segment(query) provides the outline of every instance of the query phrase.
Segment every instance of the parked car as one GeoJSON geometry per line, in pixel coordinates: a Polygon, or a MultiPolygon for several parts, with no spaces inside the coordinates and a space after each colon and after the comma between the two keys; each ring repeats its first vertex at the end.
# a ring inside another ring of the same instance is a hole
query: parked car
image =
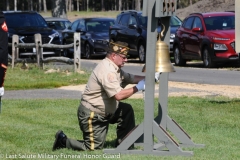
{"type": "Polygon", "coordinates": [[[186,61],[195,60],[202,60],[205,67],[214,67],[216,63],[223,62],[230,62],[239,60],[238,55],[235,50],[235,12],[209,12],[207,13],[194,13],[185,18],[182,25],[178,29],[175,36],[174,43],[174,57],[175,65],[180,66],[186,65],[186,61]]]}
{"type": "Polygon", "coordinates": [[[52,28],[60,32],[68,28],[71,24],[71,23],[67,18],[51,17],[44,17],[45,20],[50,28],[52,28]]]}
{"type": "MultiPolygon", "coordinates": [[[[182,20],[180,19],[176,16],[171,16],[170,23],[170,47],[169,45],[170,53],[171,58],[173,55],[173,44],[175,36],[176,31],[182,24],[182,20]]],[[[157,29],[159,33],[161,30],[161,28],[159,27],[157,29]]]]}
{"type": "MultiPolygon", "coordinates": [[[[61,44],[61,43],[58,31],[55,30],[51,28],[49,28],[46,22],[42,16],[38,13],[34,11],[3,11],[4,15],[6,19],[6,23],[8,27],[8,42],[12,44],[12,36],[14,35],[18,35],[19,37],[19,43],[34,43],[34,34],[41,34],[42,38],[42,43],[45,44],[61,44]]],[[[20,48],[19,51],[19,57],[24,56],[35,55],[36,53],[36,49],[34,48],[20,48]]],[[[44,48],[43,49],[43,55],[59,55],[60,53],[60,49],[44,48]]],[[[9,52],[13,51],[11,50],[13,49],[9,48],[9,52]]]]}
{"type": "MultiPolygon", "coordinates": [[[[109,36],[108,32],[111,25],[113,25],[115,19],[111,18],[82,18],[72,22],[71,26],[66,30],[62,32],[63,36],[63,44],[69,44],[73,43],[73,38],[74,32],[80,32],[81,36],[81,53],[85,58],[89,59],[93,56],[101,56],[106,55],[106,54],[108,50],[109,36]]],[[[64,56],[72,56],[74,51],[73,52],[73,48],[69,48],[71,49],[65,49],[64,52],[64,56]]]]}
{"type": "MultiPolygon", "coordinates": [[[[139,61],[141,62],[145,62],[146,54],[147,31],[147,17],[143,17],[141,11],[129,10],[131,11],[124,11],[117,15],[116,21],[115,21],[114,25],[110,27],[109,34],[111,42],[112,41],[120,41],[127,42],[129,45],[130,50],[129,55],[132,57],[139,57],[139,61]]],[[[181,21],[178,17],[174,16],[172,16],[170,22],[171,29],[170,42],[170,46],[169,48],[171,52],[172,50],[172,44],[176,29],[181,25],[181,21]]],[[[162,31],[160,26],[157,28],[158,32],[162,31]]]]}
{"type": "MultiPolygon", "coordinates": [[[[71,23],[67,18],[51,17],[44,17],[45,20],[50,28],[57,30],[59,32],[59,36],[61,41],[61,44],[63,44],[62,42],[63,40],[62,35],[62,31],[63,31],[68,28],[71,24],[71,23]]],[[[61,54],[63,54],[63,49],[61,49],[61,54]]]]}

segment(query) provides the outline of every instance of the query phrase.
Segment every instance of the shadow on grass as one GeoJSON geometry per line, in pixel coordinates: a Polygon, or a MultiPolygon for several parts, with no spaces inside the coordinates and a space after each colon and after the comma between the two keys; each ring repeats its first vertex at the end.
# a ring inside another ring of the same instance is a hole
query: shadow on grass
{"type": "Polygon", "coordinates": [[[230,100],[219,100],[221,101],[217,100],[209,100],[210,103],[223,104],[231,103],[235,102],[240,103],[240,99],[232,99],[230,100]]]}

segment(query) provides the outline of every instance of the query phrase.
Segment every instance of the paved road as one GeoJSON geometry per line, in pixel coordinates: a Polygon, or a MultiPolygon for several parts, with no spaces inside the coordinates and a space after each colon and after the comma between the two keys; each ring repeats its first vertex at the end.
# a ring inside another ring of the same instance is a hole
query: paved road
{"type": "MultiPolygon", "coordinates": [[[[227,85],[240,86],[240,71],[234,71],[214,69],[207,69],[195,67],[186,67],[188,68],[175,67],[176,72],[169,73],[169,81],[186,82],[196,83],[201,84],[214,84],[227,85]]],[[[82,92],[84,88],[80,88],[75,90],[51,89],[44,89],[30,90],[8,91],[6,89],[3,99],[35,99],[44,98],[57,99],[61,98],[74,99],[80,99],[82,92]]],[[[124,68],[127,72],[138,74],[145,74],[141,72],[143,64],[135,63],[126,64],[124,68]]],[[[95,67],[100,60],[95,61],[83,60],[81,66],[84,68],[90,69],[95,67]]],[[[184,89],[172,87],[169,87],[169,93],[176,92],[198,92],[194,89],[184,89]]],[[[156,93],[158,93],[157,86],[156,88],[156,93]]],[[[142,95],[142,92],[137,94],[142,95]]]]}
{"type": "MultiPolygon", "coordinates": [[[[185,67],[174,67],[176,71],[176,72],[169,73],[169,81],[182,82],[192,83],[207,84],[227,85],[240,86],[240,71],[234,70],[230,70],[231,67],[228,67],[228,69],[210,69],[204,68],[202,67],[202,63],[195,63],[197,62],[189,64],[185,67]]],[[[143,65],[143,64],[136,63],[134,60],[133,63],[127,64],[122,69],[130,73],[137,74],[145,74],[141,72],[143,65]]],[[[81,66],[89,69],[95,67],[99,61],[100,60],[91,61],[87,60],[83,60],[81,66]]]]}

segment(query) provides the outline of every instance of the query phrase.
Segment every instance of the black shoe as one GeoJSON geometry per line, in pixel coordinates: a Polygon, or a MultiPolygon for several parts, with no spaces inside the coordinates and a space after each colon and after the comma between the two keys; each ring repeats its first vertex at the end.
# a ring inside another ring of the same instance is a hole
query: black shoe
{"type": "Polygon", "coordinates": [[[67,136],[62,132],[64,131],[60,130],[56,133],[55,138],[55,139],[52,150],[54,151],[58,149],[65,148],[66,148],[66,142],[67,136]],[[65,144],[64,142],[65,140],[65,144]]]}

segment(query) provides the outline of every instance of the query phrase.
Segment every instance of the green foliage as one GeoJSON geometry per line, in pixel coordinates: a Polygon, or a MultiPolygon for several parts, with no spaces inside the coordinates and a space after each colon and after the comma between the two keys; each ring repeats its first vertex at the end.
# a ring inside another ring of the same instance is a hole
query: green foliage
{"type": "Polygon", "coordinates": [[[73,71],[56,69],[56,70],[52,69],[53,71],[49,73],[47,73],[48,69],[42,70],[37,67],[33,65],[29,67],[29,69],[23,69],[22,70],[20,66],[15,67],[12,69],[9,67],[7,71],[5,79],[4,86],[7,90],[11,90],[30,89],[53,88],[64,86],[73,85],[86,84],[90,73],[86,71],[86,72],[79,74],[81,73],[74,73],[73,71]]]}
{"type": "MultiPolygon", "coordinates": [[[[36,155],[40,154],[59,155],[80,155],[82,160],[84,155],[98,155],[103,156],[103,150],[87,152],[81,152],[63,149],[52,152],[52,147],[55,133],[61,128],[69,138],[78,139],[82,139],[82,134],[79,128],[77,118],[77,109],[79,104],[79,100],[65,99],[53,100],[49,99],[17,100],[13,100],[3,99],[3,109],[0,118],[1,133],[0,138],[0,154],[5,157],[11,155],[36,155]]],[[[205,144],[205,148],[183,148],[183,150],[189,151],[193,151],[194,155],[190,159],[198,160],[207,159],[230,159],[234,160],[239,158],[240,154],[238,151],[240,144],[239,136],[240,132],[239,128],[240,124],[239,118],[240,110],[240,99],[230,99],[222,97],[213,98],[185,97],[170,97],[168,105],[168,115],[176,121],[191,137],[194,143],[201,144],[205,144]]],[[[136,123],[139,124],[143,122],[144,118],[144,104],[142,99],[129,99],[124,101],[129,103],[133,106],[135,113],[136,123]]],[[[128,159],[139,160],[148,158],[152,159],[183,160],[187,158],[183,156],[165,156],[121,154],[121,159],[128,159]]],[[[113,148],[113,142],[116,137],[116,125],[110,125],[107,141],[104,148],[113,148]]],[[[155,117],[157,114],[157,98],[155,101],[155,117]]],[[[62,157],[57,159],[67,159],[62,157]]],[[[28,159],[26,158],[18,158],[19,159],[28,159]]],[[[41,159],[39,158],[31,158],[34,159],[41,159]]],[[[141,149],[141,147],[135,149],[141,149]]]]}

